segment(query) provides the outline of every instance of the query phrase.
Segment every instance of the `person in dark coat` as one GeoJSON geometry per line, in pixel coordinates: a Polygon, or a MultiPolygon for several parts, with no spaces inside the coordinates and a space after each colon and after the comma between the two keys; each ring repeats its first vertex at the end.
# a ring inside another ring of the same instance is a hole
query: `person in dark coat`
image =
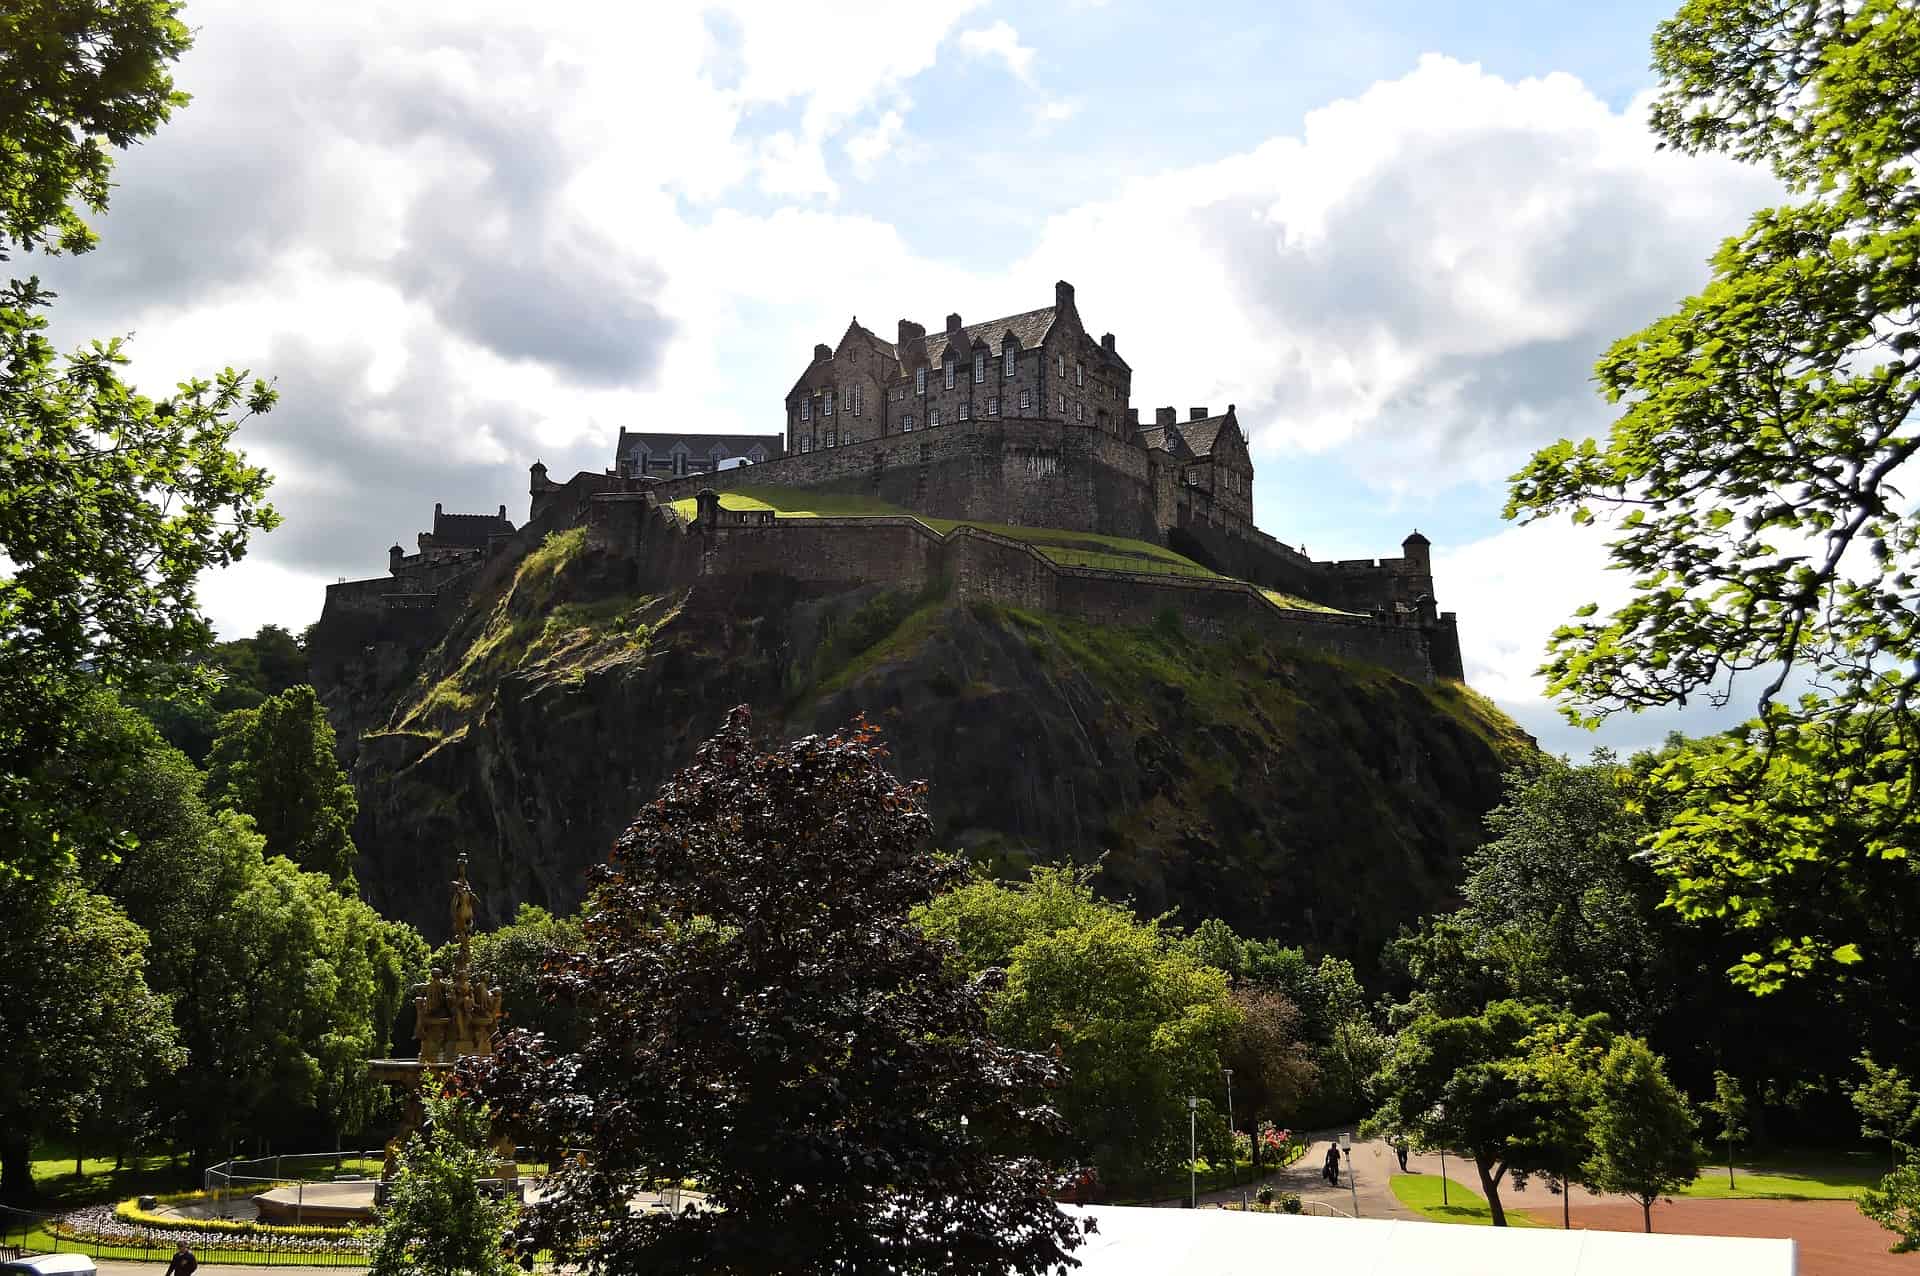
{"type": "Polygon", "coordinates": [[[1340,1170],[1340,1153],[1337,1145],[1330,1144],[1323,1168],[1323,1177],[1330,1186],[1338,1186],[1340,1170]]]}
{"type": "Polygon", "coordinates": [[[192,1276],[197,1267],[197,1259],[185,1243],[181,1242],[165,1270],[164,1276],[192,1276]]]}
{"type": "Polygon", "coordinates": [[[1405,1135],[1397,1135],[1391,1141],[1391,1145],[1397,1156],[1400,1168],[1404,1173],[1408,1168],[1409,1141],[1405,1135]]]}

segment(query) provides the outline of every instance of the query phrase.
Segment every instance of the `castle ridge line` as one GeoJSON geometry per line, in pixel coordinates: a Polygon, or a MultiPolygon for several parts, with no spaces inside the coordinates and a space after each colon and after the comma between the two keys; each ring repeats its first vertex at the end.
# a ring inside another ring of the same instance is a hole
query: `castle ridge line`
{"type": "Polygon", "coordinates": [[[759,435],[619,432],[612,469],[555,484],[537,460],[531,468],[529,521],[519,530],[498,515],[436,515],[415,556],[391,549],[388,578],[331,585],[315,642],[341,669],[383,642],[413,650],[442,636],[471,592],[551,531],[585,524],[595,545],[633,559],[641,584],[662,588],[770,570],[824,586],[875,583],[918,587],[945,576],[959,594],[1121,623],[1147,623],[1164,607],[1212,635],[1246,625],[1283,632],[1290,642],[1384,665],[1422,681],[1463,676],[1455,616],[1436,611],[1428,539],[1414,531],[1399,558],[1317,561],[1257,528],[1252,517],[1253,464],[1235,410],[1159,408],[1148,427],[1130,405],[1131,371],[1110,332],[1095,342],[1081,322],[1071,284],[1060,281],[1052,306],[968,326],[951,313],[941,333],[903,319],[891,344],[852,320],[836,346],[820,345],[785,399],[783,434],[759,435]],[[972,528],[942,536],[911,517],[783,519],[721,510],[715,491],[761,485],[877,497],[914,515],[1140,539],[1181,553],[1229,580],[1061,565],[1026,543],[972,528]],[[1280,608],[1259,591],[1281,591],[1352,615],[1280,608]],[[661,507],[695,495],[701,511],[690,528],[661,507]],[[722,461],[741,455],[756,463],[721,470],[722,461]]]}

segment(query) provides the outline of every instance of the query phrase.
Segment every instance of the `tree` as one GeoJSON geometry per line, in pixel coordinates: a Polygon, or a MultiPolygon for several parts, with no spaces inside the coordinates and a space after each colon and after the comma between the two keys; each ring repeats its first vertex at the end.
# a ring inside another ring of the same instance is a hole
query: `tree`
{"type": "Polygon", "coordinates": [[[1238,1116],[1249,1130],[1256,1129],[1262,1116],[1280,1122],[1291,1122],[1316,1080],[1316,1068],[1302,1035],[1301,1013],[1285,995],[1271,988],[1234,987],[1229,994],[1241,1022],[1229,1035],[1224,1055],[1225,1064],[1233,1068],[1239,1105],[1238,1116]]]}
{"type": "Polygon", "coordinates": [[[518,1276],[519,1269],[502,1245],[516,1212],[515,1199],[490,1187],[502,1175],[499,1160],[492,1150],[492,1117],[484,1103],[431,1080],[424,1083],[421,1098],[427,1119],[425,1127],[405,1140],[380,1218],[378,1233],[369,1255],[368,1276],[518,1276]]]}
{"type": "MultiPolygon", "coordinates": [[[[9,817],[0,877],[57,875],[70,861],[71,833],[87,813],[59,807],[44,790],[43,770],[58,763],[75,705],[99,686],[140,690],[166,665],[204,647],[211,635],[193,594],[199,574],[242,557],[252,534],[278,521],[263,499],[271,479],[232,446],[241,423],[273,405],[273,390],[230,369],[211,380],[187,380],[165,399],[141,395],[119,378],[128,356],[117,338],[60,359],[44,336],[51,295],[30,278],[0,288],[0,612],[0,809],[9,817]]],[[[84,250],[93,240],[74,205],[105,210],[111,147],[125,147],[151,134],[184,99],[166,71],[191,40],[170,0],[24,0],[0,14],[0,257],[25,248],[84,250]]]]}
{"type": "Polygon", "coordinates": [[[257,709],[235,710],[223,719],[210,758],[206,790],[210,806],[247,813],[266,839],[268,855],[284,855],[303,868],[328,875],[336,884],[351,885],[356,852],[350,830],[358,809],[353,788],[336,759],[335,734],[312,687],[302,685],[264,701],[257,709]]]}
{"type": "Polygon", "coordinates": [[[1863,1053],[1856,1059],[1866,1078],[1848,1094],[1861,1119],[1861,1130],[1865,1137],[1886,1139],[1889,1144],[1890,1158],[1896,1169],[1899,1163],[1899,1147],[1916,1128],[1920,1128],[1920,1097],[1910,1080],[1896,1067],[1878,1065],[1869,1054],[1863,1053]]]}
{"type": "Polygon", "coordinates": [[[1031,938],[1014,951],[1003,990],[993,1002],[990,1024],[1003,1039],[1031,1050],[1052,1051],[1066,1064],[1067,1076],[1056,1094],[1078,1159],[1091,1159],[1110,1182],[1186,1164],[1189,1151],[1188,1096],[1206,1099],[1208,1125],[1225,1124],[1222,1055],[1243,1023],[1221,972],[1201,964],[1153,924],[1110,912],[1091,922],[1031,938]]]}
{"type": "Polygon", "coordinates": [[[222,811],[206,846],[213,870],[176,919],[165,941],[180,948],[173,958],[182,982],[174,1014],[191,1059],[175,1078],[167,1107],[179,1114],[197,1164],[242,1131],[264,1136],[316,1126],[336,1131],[363,1129],[383,1095],[366,1075],[364,1060],[390,1052],[392,1028],[409,989],[425,970],[426,945],[410,927],[384,920],[359,898],[341,893],[327,876],[302,871],[284,857],[268,857],[245,816],[222,811]]]}
{"type": "Polygon", "coordinates": [[[204,666],[218,684],[210,689],[197,686],[182,667],[161,671],[155,679],[161,686],[174,689],[171,695],[137,700],[133,706],[152,721],[163,737],[198,765],[206,765],[222,717],[237,709],[258,708],[265,700],[311,680],[305,642],[278,625],[263,625],[253,636],[215,644],[202,655],[188,658],[187,667],[204,666]]]}
{"type": "Polygon", "coordinates": [[[1906,90],[1920,74],[1920,11],[1898,0],[1689,0],[1654,36],[1654,63],[1664,79],[1651,124],[1665,145],[1767,163],[1800,201],[1759,212],[1713,256],[1711,282],[1676,311],[1616,343],[1596,368],[1603,392],[1623,409],[1604,442],[1562,440],[1538,453],[1512,483],[1507,516],[1532,521],[1561,513],[1610,526],[1609,563],[1634,582],[1628,601],[1605,617],[1590,605],[1553,637],[1547,673],[1575,720],[1594,721],[1618,710],[1731,699],[1737,679],[1757,687],[1755,719],[1718,742],[1671,756],[1653,778],[1678,807],[1650,846],[1673,905],[1688,917],[1726,916],[1758,941],[1733,973],[1761,992],[1813,970],[1878,965],[1890,994],[1908,986],[1920,907],[1920,861],[1914,858],[1920,652],[1920,523],[1905,470],[1920,445],[1911,417],[1920,393],[1920,274],[1911,267],[1920,233],[1920,121],[1906,90]]]}
{"type": "Polygon", "coordinates": [[[1585,1169],[1589,1183],[1598,1191],[1629,1195],[1642,1205],[1645,1231],[1651,1232],[1651,1202],[1693,1181],[1700,1171],[1696,1123],[1684,1097],[1667,1078],[1660,1060],[1639,1038],[1622,1037],[1615,1040],[1598,1069],[1592,1136],[1595,1150],[1585,1169]]]}
{"type": "Polygon", "coordinates": [[[0,998],[0,1040],[7,1042],[7,1063],[0,1070],[0,1197],[17,1201],[32,1197],[31,1151],[37,1138],[76,1131],[92,1112],[114,1108],[149,1079],[182,1063],[166,999],[150,990],[145,979],[146,935],[104,896],[87,891],[71,873],[52,885],[17,880],[0,884],[0,972],[5,972],[6,995],[0,998]]]}
{"type": "Polygon", "coordinates": [[[1735,1187],[1733,1151],[1736,1142],[1747,1137],[1748,1132],[1744,1125],[1747,1104],[1738,1080],[1723,1070],[1716,1069],[1714,1073],[1715,1096],[1701,1106],[1715,1117],[1723,1141],[1726,1145],[1730,1189],[1735,1187]]]}
{"type": "Polygon", "coordinates": [[[986,986],[956,970],[953,949],[924,935],[910,914],[964,874],[958,862],[928,850],[922,787],[893,779],[871,728],[805,738],[763,753],[754,747],[742,706],[623,834],[595,882],[582,951],[558,963],[548,986],[591,1010],[580,1049],[560,1055],[526,1032],[509,1032],[493,1058],[468,1062],[500,1118],[539,1142],[580,1150],[548,1176],[546,1193],[521,1216],[511,1240],[523,1254],[547,1249],[590,1270],[734,1273],[787,1271],[1036,1273],[1055,1269],[1079,1243],[1084,1229],[1049,1199],[1050,1177],[1035,1161],[992,1154],[986,1139],[1028,1139],[1049,1117],[1043,1093],[1059,1076],[1047,1057],[1002,1047],[987,1033],[986,986]],[[638,1214],[628,1204],[636,1189],[692,1177],[715,1209],[638,1214]]]}
{"type": "Polygon", "coordinates": [[[1897,1235],[1890,1252],[1905,1253],[1920,1251],[1920,1161],[1910,1154],[1899,1167],[1883,1178],[1878,1187],[1864,1190],[1859,1199],[1861,1213],[1897,1235]]]}
{"type": "Polygon", "coordinates": [[[1550,1064],[1539,1056],[1557,1051],[1576,1061],[1590,1057],[1607,1035],[1603,1016],[1577,1020],[1563,1012],[1513,1001],[1499,1001],[1470,1016],[1423,1015],[1401,1031],[1373,1086],[1381,1102],[1363,1128],[1399,1132],[1425,1147],[1450,1147],[1474,1162],[1495,1226],[1507,1225],[1499,1189],[1508,1174],[1564,1174],[1567,1151],[1562,1140],[1568,1106],[1578,1100],[1566,1087],[1540,1084],[1550,1064]]]}

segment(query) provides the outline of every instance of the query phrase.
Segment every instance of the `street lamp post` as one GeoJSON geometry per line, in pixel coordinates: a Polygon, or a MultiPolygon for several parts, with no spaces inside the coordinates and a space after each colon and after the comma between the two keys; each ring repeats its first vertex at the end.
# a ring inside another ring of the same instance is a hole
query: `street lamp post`
{"type": "Polygon", "coordinates": [[[1190,1191],[1189,1208],[1197,1208],[1197,1107],[1199,1100],[1195,1097],[1189,1097],[1187,1101],[1190,1117],[1190,1191]]]}
{"type": "Polygon", "coordinates": [[[1342,1132],[1339,1137],[1339,1147],[1346,1156],[1350,1189],[1353,1207],[1353,1217],[1358,1219],[1357,1187],[1351,1159],[1352,1132],[1342,1132]]]}
{"type": "Polygon", "coordinates": [[[1229,1124],[1229,1158],[1230,1174],[1229,1179],[1230,1187],[1237,1186],[1237,1144],[1234,1138],[1233,1104],[1232,1095],[1232,1068],[1223,1068],[1226,1081],[1229,1124]]]}

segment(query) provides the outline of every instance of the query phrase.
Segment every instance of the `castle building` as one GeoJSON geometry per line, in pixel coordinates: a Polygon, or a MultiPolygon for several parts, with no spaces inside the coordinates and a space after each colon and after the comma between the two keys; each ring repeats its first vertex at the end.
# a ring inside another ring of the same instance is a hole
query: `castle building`
{"type": "Polygon", "coordinates": [[[959,314],[948,314],[944,330],[932,335],[912,320],[899,320],[895,342],[884,341],[854,318],[836,346],[820,344],[786,399],[786,444],[790,455],[838,448],[887,437],[961,426],[1033,421],[1089,427],[1113,439],[1164,452],[1177,464],[1179,484],[1206,492],[1226,511],[1251,520],[1253,470],[1245,439],[1231,407],[1221,416],[1196,407],[1182,423],[1173,408],[1158,408],[1153,425],[1144,427],[1130,402],[1132,369],[1118,353],[1112,332],[1094,340],[1079,317],[1072,284],[1059,281],[1052,306],[967,326],[959,314]]]}
{"type": "Polygon", "coordinates": [[[755,465],[784,456],[787,442],[784,435],[722,435],[679,433],[635,432],[622,427],[617,441],[614,473],[624,478],[668,478],[718,471],[724,462],[738,458],[755,465]]]}

